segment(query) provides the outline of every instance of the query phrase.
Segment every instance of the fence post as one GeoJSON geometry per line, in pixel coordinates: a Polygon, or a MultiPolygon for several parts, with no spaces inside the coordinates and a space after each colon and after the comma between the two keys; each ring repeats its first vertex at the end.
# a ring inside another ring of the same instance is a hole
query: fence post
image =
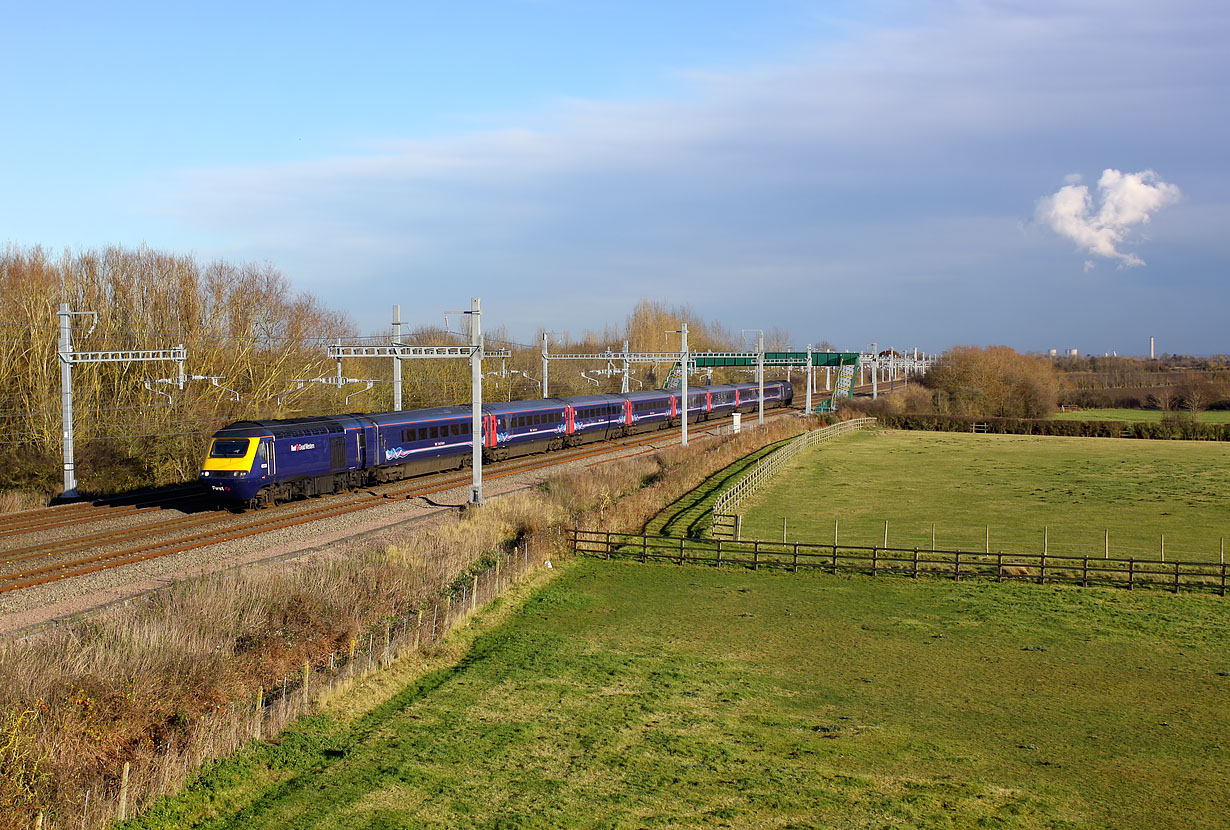
{"type": "Polygon", "coordinates": [[[681,536],[679,546],[679,555],[678,564],[683,566],[685,557],[684,549],[685,541],[685,537],[681,536]]]}
{"type": "Polygon", "coordinates": [[[919,560],[918,549],[916,546],[913,550],[913,565],[912,578],[917,578],[918,574],[918,566],[919,560]]]}
{"type": "Polygon", "coordinates": [[[130,771],[130,761],[125,761],[123,766],[121,780],[119,799],[118,818],[122,821],[126,819],[129,783],[130,771]]]}
{"type": "Polygon", "coordinates": [[[1046,559],[1047,555],[1045,550],[1040,559],[1040,584],[1045,584],[1046,572],[1046,559]]]}
{"type": "Polygon", "coordinates": [[[960,559],[961,553],[960,549],[955,552],[955,558],[954,581],[959,581],[961,560],[960,559]]]}
{"type": "Polygon", "coordinates": [[[263,720],[263,686],[259,686],[258,689],[255,708],[256,721],[254,729],[254,740],[261,740],[263,720]]]}
{"type": "Polygon", "coordinates": [[[1003,575],[1002,551],[997,552],[997,582],[1002,582],[1004,574],[1003,575]]]}
{"type": "Polygon", "coordinates": [[[742,514],[736,514],[735,519],[735,532],[734,534],[736,542],[741,540],[741,531],[743,516],[742,514]]]}
{"type": "MultiPolygon", "coordinates": [[[[877,547],[873,545],[872,552],[872,573],[873,577],[878,575],[878,552],[877,547]]],[[[886,526],[887,528],[887,521],[886,526]]]]}
{"type": "Polygon", "coordinates": [[[716,566],[720,568],[722,561],[722,540],[718,538],[717,543],[717,555],[716,566]]]}
{"type": "Polygon", "coordinates": [[[1224,560],[1221,564],[1221,576],[1220,595],[1224,597],[1226,595],[1227,573],[1227,568],[1224,560]]]}
{"type": "Polygon", "coordinates": [[[1083,556],[1082,584],[1083,587],[1088,587],[1088,556],[1083,556]]]}
{"type": "Polygon", "coordinates": [[[798,558],[799,552],[799,544],[796,542],[793,547],[793,563],[792,572],[797,573],[798,558]]]}
{"type": "Polygon", "coordinates": [[[1134,559],[1129,556],[1128,577],[1128,586],[1129,590],[1134,590],[1134,559]]]}
{"type": "Polygon", "coordinates": [[[647,563],[647,544],[648,536],[643,534],[642,537],[642,563],[647,563]]]}
{"type": "Polygon", "coordinates": [[[1175,594],[1179,592],[1180,570],[1180,565],[1179,561],[1175,561],[1174,566],[1174,585],[1173,589],[1175,594]]]}
{"type": "Polygon", "coordinates": [[[754,541],[753,559],[753,570],[758,570],[759,540],[754,541]]]}
{"type": "Polygon", "coordinates": [[[832,551],[832,572],[835,576],[837,572],[837,565],[838,547],[836,543],[834,543],[832,551]]]}

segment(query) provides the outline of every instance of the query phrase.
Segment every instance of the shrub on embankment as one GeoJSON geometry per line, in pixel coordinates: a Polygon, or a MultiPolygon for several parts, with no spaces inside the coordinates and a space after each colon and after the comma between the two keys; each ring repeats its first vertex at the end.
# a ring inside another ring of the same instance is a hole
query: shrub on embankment
{"type": "Polygon", "coordinates": [[[220,712],[233,704],[249,705],[258,686],[270,688],[309,659],[346,647],[351,639],[390,618],[425,605],[482,563],[487,554],[535,536],[545,548],[567,524],[637,531],[648,518],[739,456],[804,430],[811,422],[790,417],[726,440],[709,440],[553,476],[539,489],[496,499],[462,521],[406,533],[384,549],[343,550],[271,568],[251,568],[185,582],[131,608],[103,613],[0,648],[0,727],[6,728],[9,749],[0,749],[0,828],[30,828],[38,811],[81,827],[85,793],[94,793],[95,809],[84,826],[99,826],[114,813],[114,799],[97,803],[103,792],[114,793],[124,761],[132,762],[134,792],[153,793],[176,788],[199,763],[234,749],[225,737],[208,732],[220,712]]]}
{"type": "Polygon", "coordinates": [[[984,425],[988,433],[1080,437],[1120,437],[1165,440],[1189,440],[1230,441],[1230,425],[1198,422],[1181,414],[1170,415],[1155,423],[1144,422],[1130,423],[1111,421],[1090,421],[981,417],[886,413],[878,415],[882,425],[887,428],[952,432],[972,432],[975,425],[984,425]]]}

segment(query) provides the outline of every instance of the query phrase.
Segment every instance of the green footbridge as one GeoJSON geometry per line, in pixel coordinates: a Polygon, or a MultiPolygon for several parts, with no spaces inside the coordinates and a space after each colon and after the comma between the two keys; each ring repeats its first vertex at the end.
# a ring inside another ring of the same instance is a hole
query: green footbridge
{"type": "MultiPolygon", "coordinates": [[[[767,367],[789,367],[806,371],[809,365],[813,368],[834,368],[838,370],[830,399],[822,402],[814,411],[832,411],[837,401],[852,394],[853,381],[859,364],[860,353],[809,351],[773,351],[764,353],[763,365],[767,367]]],[[[755,368],[760,362],[758,353],[736,352],[721,353],[713,352],[689,354],[689,367],[692,371],[709,368],[755,368]]],[[[681,361],[675,361],[663,384],[662,389],[675,389],[681,387],[682,373],[681,361]]]]}

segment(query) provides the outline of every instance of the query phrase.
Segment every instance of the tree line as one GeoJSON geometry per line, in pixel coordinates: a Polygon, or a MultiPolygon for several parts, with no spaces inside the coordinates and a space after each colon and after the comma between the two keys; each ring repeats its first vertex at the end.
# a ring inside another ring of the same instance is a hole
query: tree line
{"type": "MultiPolygon", "coordinates": [[[[82,491],[96,493],[193,479],[212,431],[240,419],[297,417],[349,411],[381,411],[393,408],[392,359],[345,359],[344,376],[376,381],[369,391],[361,384],[337,386],[303,382],[336,374],[338,364],[327,357],[326,345],[340,341],[383,345],[392,341],[387,331],[360,337],[353,321],[293,286],[286,276],[270,265],[200,262],[190,256],[140,248],[112,247],[50,254],[41,247],[0,248],[0,491],[17,488],[48,495],[59,491],[61,429],[57,310],[60,303],[97,315],[73,317],[73,349],[80,351],[187,347],[186,374],[220,378],[185,384],[143,383],[177,376],[174,363],[98,363],[73,368],[78,477],[82,491]]],[[[688,323],[691,350],[741,350],[741,334],[703,319],[691,309],[645,299],[637,303],[623,322],[602,330],[552,335],[550,351],[597,352],[629,340],[633,351],[678,351],[679,336],[666,333],[688,323]]],[[[484,399],[506,400],[539,396],[541,331],[533,343],[517,343],[502,326],[485,329],[488,349],[509,349],[510,358],[484,362],[484,399]]],[[[469,403],[471,388],[468,362],[460,360],[403,360],[403,408],[469,403]]],[[[595,366],[560,362],[551,364],[551,395],[619,391],[620,378],[580,373],[595,366]]],[[[412,327],[400,340],[413,346],[469,342],[436,327],[412,327]]],[[[668,362],[655,366],[633,365],[634,389],[659,387],[672,366],[668,362]]],[[[788,331],[766,331],[767,348],[788,347],[788,331]]],[[[715,381],[749,379],[746,373],[717,372],[715,381]]]]}
{"type": "Polygon", "coordinates": [[[949,349],[919,382],[874,402],[856,399],[847,408],[870,414],[906,414],[1037,419],[1051,416],[1061,405],[1085,408],[1151,408],[1169,412],[1193,413],[1230,403],[1230,370],[1215,359],[1165,358],[1156,361],[1125,357],[1056,359],[1020,353],[1008,346],[957,346],[949,349]]]}

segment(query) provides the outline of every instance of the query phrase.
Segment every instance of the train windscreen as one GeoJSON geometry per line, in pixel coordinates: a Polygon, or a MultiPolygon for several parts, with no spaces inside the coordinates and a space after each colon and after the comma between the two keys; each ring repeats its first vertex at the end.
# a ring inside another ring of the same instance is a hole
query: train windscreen
{"type": "Polygon", "coordinates": [[[208,457],[215,458],[244,458],[249,448],[251,439],[244,438],[236,439],[216,439],[213,443],[208,457]]]}

